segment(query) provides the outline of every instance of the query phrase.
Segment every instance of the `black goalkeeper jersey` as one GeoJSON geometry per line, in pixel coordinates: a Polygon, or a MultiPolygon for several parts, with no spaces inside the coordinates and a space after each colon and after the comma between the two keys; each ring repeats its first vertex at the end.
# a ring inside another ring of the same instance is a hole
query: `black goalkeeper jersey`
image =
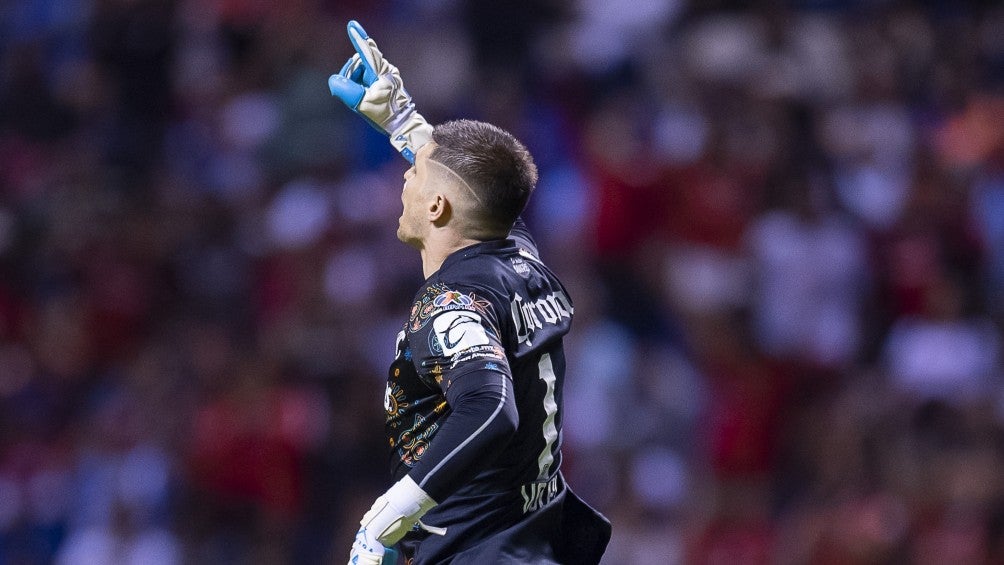
{"type": "Polygon", "coordinates": [[[392,472],[396,480],[407,474],[438,503],[399,544],[409,564],[426,565],[458,563],[594,565],[599,562],[610,536],[610,523],[576,496],[564,483],[560,472],[562,433],[561,411],[565,361],[562,339],[570,330],[574,309],[567,292],[553,273],[538,259],[536,246],[520,220],[507,239],[476,244],[451,254],[417,293],[406,324],[398,336],[396,357],[390,368],[385,400],[392,472]]]}
{"type": "Polygon", "coordinates": [[[406,324],[398,335],[396,357],[390,368],[385,399],[387,437],[391,448],[391,468],[396,480],[408,474],[438,501],[446,495],[473,496],[519,488],[527,511],[548,501],[547,483],[556,476],[561,462],[561,407],[565,360],[561,338],[569,331],[574,311],[570,298],[559,280],[538,258],[535,244],[520,220],[508,239],[484,242],[459,250],[448,257],[417,293],[406,324]],[[503,394],[513,395],[519,424],[507,443],[492,445],[487,453],[460,455],[480,430],[467,430],[473,437],[456,441],[457,447],[434,462],[429,459],[429,448],[445,422],[451,418],[452,408],[447,399],[449,388],[466,375],[487,372],[498,374],[503,394]],[[475,465],[474,474],[464,473],[462,484],[445,484],[438,478],[456,476],[448,467],[473,459],[493,462],[475,465]]]}

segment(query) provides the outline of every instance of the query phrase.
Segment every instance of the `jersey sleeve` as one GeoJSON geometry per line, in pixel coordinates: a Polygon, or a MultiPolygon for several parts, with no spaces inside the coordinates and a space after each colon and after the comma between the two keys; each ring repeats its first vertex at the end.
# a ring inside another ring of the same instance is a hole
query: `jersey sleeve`
{"type": "Polygon", "coordinates": [[[409,327],[414,365],[420,377],[428,383],[436,383],[445,396],[454,381],[473,371],[493,371],[509,376],[510,370],[501,340],[501,329],[496,309],[486,297],[475,289],[440,283],[430,287],[426,293],[416,304],[409,327]]]}
{"type": "Polygon", "coordinates": [[[430,386],[439,386],[450,410],[421,460],[409,473],[412,479],[431,496],[440,502],[457,488],[470,480],[491,461],[483,454],[498,452],[488,447],[504,444],[515,431],[518,423],[511,371],[500,339],[501,329],[495,306],[478,289],[437,283],[421,298],[409,327],[413,353],[412,361],[420,377],[430,386]]]}
{"type": "Polygon", "coordinates": [[[473,370],[454,382],[446,396],[452,410],[421,460],[408,474],[434,500],[441,502],[460,486],[468,482],[489,465],[516,431],[519,421],[511,379],[507,375],[491,370],[473,370]]]}

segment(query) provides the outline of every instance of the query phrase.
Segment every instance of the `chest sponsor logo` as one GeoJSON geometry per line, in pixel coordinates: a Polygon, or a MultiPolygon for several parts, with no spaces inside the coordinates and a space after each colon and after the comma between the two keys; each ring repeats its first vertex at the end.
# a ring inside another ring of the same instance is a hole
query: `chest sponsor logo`
{"type": "Polygon", "coordinates": [[[433,328],[440,345],[444,356],[451,356],[458,352],[477,346],[488,345],[490,341],[486,331],[482,324],[482,319],[480,315],[469,311],[455,310],[446,312],[436,317],[433,323],[433,328]]]}
{"type": "Polygon", "coordinates": [[[532,346],[531,338],[536,330],[541,329],[548,325],[555,325],[565,318],[570,319],[574,311],[570,301],[562,291],[557,291],[543,297],[532,301],[524,299],[517,293],[511,303],[511,309],[512,317],[516,327],[518,342],[532,346]]]}

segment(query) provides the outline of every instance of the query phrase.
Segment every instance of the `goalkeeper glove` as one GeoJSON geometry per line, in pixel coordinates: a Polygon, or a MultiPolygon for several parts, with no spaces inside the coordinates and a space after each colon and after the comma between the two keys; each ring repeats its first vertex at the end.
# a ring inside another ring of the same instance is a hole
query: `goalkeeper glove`
{"type": "MultiPolygon", "coordinates": [[[[350,555],[350,565],[359,564],[378,565],[385,554],[385,546],[392,546],[413,529],[423,515],[437,504],[409,476],[405,476],[379,497],[362,519],[350,555]]],[[[446,532],[437,528],[428,529],[441,534],[446,532]]]]}
{"type": "Polygon", "coordinates": [[[355,20],[348,22],[348,35],[356,51],[337,74],[332,75],[328,81],[331,94],[339,99],[347,106],[360,115],[379,131],[389,136],[391,144],[412,164],[418,149],[431,139],[433,128],[416,110],[411,97],[404,88],[399,70],[385,59],[374,41],[355,20]]]}
{"type": "Polygon", "coordinates": [[[361,528],[371,533],[384,546],[394,545],[412,529],[422,516],[437,504],[434,500],[425,493],[409,476],[405,476],[391,487],[387,492],[379,497],[360,522],[361,528]]]}
{"type": "Polygon", "coordinates": [[[397,562],[397,553],[393,548],[387,547],[386,548],[364,529],[360,529],[357,533],[350,554],[349,565],[395,565],[397,562]]]}
{"type": "Polygon", "coordinates": [[[364,527],[357,532],[356,537],[351,549],[349,559],[349,565],[381,565],[387,552],[386,548],[375,539],[364,527]]]}

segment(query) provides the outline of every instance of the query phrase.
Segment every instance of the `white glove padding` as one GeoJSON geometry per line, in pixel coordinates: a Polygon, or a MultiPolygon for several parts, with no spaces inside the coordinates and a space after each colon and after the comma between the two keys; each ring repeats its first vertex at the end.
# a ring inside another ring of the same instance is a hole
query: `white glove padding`
{"type": "Polygon", "coordinates": [[[424,514],[438,504],[422,490],[409,476],[405,476],[391,487],[386,493],[380,496],[361,520],[361,531],[384,546],[393,546],[410,531],[424,514]]]}
{"type": "Polygon", "coordinates": [[[348,22],[348,35],[356,51],[337,74],[331,75],[328,81],[330,91],[352,110],[360,114],[379,131],[389,135],[391,144],[409,161],[413,162],[418,149],[431,139],[433,128],[415,109],[414,102],[405,89],[398,69],[385,59],[375,43],[355,20],[348,22]]]}
{"type": "Polygon", "coordinates": [[[357,533],[350,552],[349,565],[381,565],[386,551],[383,545],[378,542],[365,528],[361,528],[357,533]]]}
{"type": "Polygon", "coordinates": [[[364,529],[360,529],[357,533],[350,554],[348,565],[396,565],[398,558],[398,554],[396,550],[390,547],[385,547],[364,529]]]}

